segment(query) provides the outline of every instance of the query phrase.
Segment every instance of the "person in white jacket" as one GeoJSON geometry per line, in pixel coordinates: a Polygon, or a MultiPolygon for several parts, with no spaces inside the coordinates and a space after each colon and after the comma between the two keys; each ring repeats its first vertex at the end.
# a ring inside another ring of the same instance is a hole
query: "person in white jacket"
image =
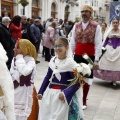
{"type": "Polygon", "coordinates": [[[12,79],[8,69],[6,65],[6,63],[8,59],[6,55],[6,52],[3,47],[1,43],[0,44],[0,120],[17,120],[15,119],[14,106],[14,91],[12,79]]]}
{"type": "Polygon", "coordinates": [[[36,66],[35,62],[37,58],[37,55],[36,50],[33,44],[28,40],[24,39],[19,39],[21,40],[18,40],[15,46],[14,53],[14,59],[13,59],[10,71],[13,79],[15,92],[14,97],[15,95],[15,110],[16,120],[37,120],[38,115],[37,112],[39,107],[38,105],[38,101],[36,97],[36,91],[34,87],[34,78],[36,70],[36,66]]]}

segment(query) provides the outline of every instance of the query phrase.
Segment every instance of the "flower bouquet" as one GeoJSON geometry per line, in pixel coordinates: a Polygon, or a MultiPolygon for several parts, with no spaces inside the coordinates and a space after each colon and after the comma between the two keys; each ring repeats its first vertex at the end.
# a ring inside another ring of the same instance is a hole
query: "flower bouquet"
{"type": "Polygon", "coordinates": [[[26,6],[30,3],[26,0],[20,0],[19,2],[22,6],[26,6]]]}
{"type": "Polygon", "coordinates": [[[88,77],[89,75],[90,77],[91,72],[90,68],[87,64],[83,63],[79,63],[81,64],[78,64],[76,69],[73,69],[74,77],[75,75],[74,79],[67,80],[70,81],[70,82],[67,87],[68,88],[76,84],[81,83],[80,86],[81,87],[83,87],[86,82],[85,82],[84,78],[88,77]]]}
{"type": "Polygon", "coordinates": [[[71,79],[67,81],[71,81],[68,85],[68,87],[66,89],[76,84],[81,83],[79,88],[84,86],[85,83],[84,78],[77,70],[78,69],[74,69],[73,72],[75,77],[73,78],[75,79],[71,79]]]}
{"type": "Polygon", "coordinates": [[[89,63],[88,66],[92,69],[93,68],[93,64],[94,64],[90,57],[86,54],[86,53],[81,56],[89,63]]]}

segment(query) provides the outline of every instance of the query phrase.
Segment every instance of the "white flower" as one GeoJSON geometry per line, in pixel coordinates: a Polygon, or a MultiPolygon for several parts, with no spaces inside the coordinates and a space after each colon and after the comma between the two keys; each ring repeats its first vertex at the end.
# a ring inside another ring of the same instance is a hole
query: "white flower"
{"type": "Polygon", "coordinates": [[[86,64],[84,63],[80,63],[80,64],[83,68],[82,74],[84,75],[82,76],[89,75],[90,77],[91,71],[90,67],[86,64]]]}
{"type": "Polygon", "coordinates": [[[85,55],[84,53],[83,58],[87,60],[89,57],[86,53],[85,55]]]}
{"type": "Polygon", "coordinates": [[[77,68],[76,68],[79,73],[82,73],[83,69],[83,67],[79,64],[77,64],[77,68]]]}
{"type": "Polygon", "coordinates": [[[93,65],[89,63],[88,65],[90,68],[91,70],[93,67],[93,65]]]}

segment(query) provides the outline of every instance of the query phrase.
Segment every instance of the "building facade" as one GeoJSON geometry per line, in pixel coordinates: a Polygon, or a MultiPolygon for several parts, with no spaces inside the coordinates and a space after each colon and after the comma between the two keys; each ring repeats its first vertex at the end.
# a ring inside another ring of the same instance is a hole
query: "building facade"
{"type": "Polygon", "coordinates": [[[107,21],[109,19],[107,18],[106,17],[106,13],[108,18],[109,11],[108,13],[108,8],[106,12],[106,5],[105,7],[106,0],[79,0],[80,7],[80,9],[82,5],[87,4],[93,7],[94,11],[93,15],[94,19],[100,23],[100,24],[107,21]]]}
{"type": "MultiPolygon", "coordinates": [[[[42,18],[42,20],[45,20],[50,17],[61,19],[73,20],[74,21],[76,17],[79,17],[79,7],[77,3],[76,5],[77,0],[28,0],[29,4],[25,7],[25,15],[30,18],[34,18],[38,17],[38,16],[42,18]]],[[[0,11],[1,9],[0,14],[0,16],[10,16],[8,17],[13,18],[13,16],[18,15],[23,15],[23,9],[24,9],[22,5],[20,3],[19,5],[19,0],[0,0],[0,11]]]]}

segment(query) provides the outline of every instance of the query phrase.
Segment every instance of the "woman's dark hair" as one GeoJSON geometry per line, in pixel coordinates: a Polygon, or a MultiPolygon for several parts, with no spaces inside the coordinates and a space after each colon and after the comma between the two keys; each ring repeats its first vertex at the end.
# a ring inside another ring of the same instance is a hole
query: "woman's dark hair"
{"type": "Polygon", "coordinates": [[[119,22],[120,21],[118,17],[115,17],[115,19],[114,17],[112,21],[117,20],[119,22]]]}
{"type": "Polygon", "coordinates": [[[27,18],[27,22],[30,22],[30,18],[27,18]]]}
{"type": "Polygon", "coordinates": [[[69,26],[70,25],[73,25],[75,23],[72,21],[68,21],[69,26]]]}
{"type": "Polygon", "coordinates": [[[15,16],[14,17],[11,22],[10,25],[13,23],[14,25],[19,26],[21,21],[21,17],[17,15],[15,16]]]}
{"type": "Polygon", "coordinates": [[[61,25],[63,24],[63,20],[61,18],[59,21],[60,26],[61,25]]]}
{"type": "Polygon", "coordinates": [[[60,40],[67,46],[69,45],[68,39],[65,37],[62,36],[57,39],[60,40]]]}
{"type": "Polygon", "coordinates": [[[107,23],[103,23],[105,26],[107,29],[107,23]]]}

